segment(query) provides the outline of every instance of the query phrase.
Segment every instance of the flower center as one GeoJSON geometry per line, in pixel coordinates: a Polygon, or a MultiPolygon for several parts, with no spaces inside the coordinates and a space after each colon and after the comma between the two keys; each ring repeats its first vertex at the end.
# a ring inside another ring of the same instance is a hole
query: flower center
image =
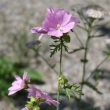
{"type": "Polygon", "coordinates": [[[57,30],[63,31],[63,29],[61,25],[59,24],[57,24],[57,30]]]}

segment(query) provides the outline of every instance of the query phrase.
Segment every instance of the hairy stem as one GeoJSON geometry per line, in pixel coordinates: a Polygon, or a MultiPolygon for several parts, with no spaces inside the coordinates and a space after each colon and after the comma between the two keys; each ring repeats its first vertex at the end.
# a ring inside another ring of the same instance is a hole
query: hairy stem
{"type": "MultiPolygon", "coordinates": [[[[60,56],[60,72],[58,74],[58,78],[59,80],[59,78],[62,74],[62,44],[63,40],[62,42],[62,36],[60,39],[61,43],[60,56]]],[[[59,88],[60,84],[58,80],[58,85],[57,95],[57,99],[58,103],[60,99],[60,93],[59,88]]],[[[58,104],[57,110],[59,110],[59,106],[58,104]]]]}

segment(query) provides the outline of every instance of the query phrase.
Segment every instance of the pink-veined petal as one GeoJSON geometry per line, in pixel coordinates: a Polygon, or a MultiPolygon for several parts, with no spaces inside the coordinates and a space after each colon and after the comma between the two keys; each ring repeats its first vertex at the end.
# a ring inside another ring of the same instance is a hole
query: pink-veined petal
{"type": "Polygon", "coordinates": [[[62,31],[54,29],[51,29],[48,33],[48,35],[52,36],[61,37],[63,35],[62,31]]]}
{"type": "Polygon", "coordinates": [[[42,27],[33,27],[31,30],[32,34],[33,33],[46,34],[47,33],[46,29],[45,29],[42,27]]]}
{"type": "Polygon", "coordinates": [[[23,79],[24,80],[25,80],[27,76],[27,72],[25,71],[24,70],[23,79]]]}
{"type": "Polygon", "coordinates": [[[14,75],[15,79],[21,81],[22,80],[20,76],[16,75],[14,75]]]}
{"type": "Polygon", "coordinates": [[[38,40],[42,40],[41,39],[44,34],[41,34],[38,39],[38,40]]]}
{"type": "Polygon", "coordinates": [[[74,26],[75,22],[72,22],[68,24],[63,27],[63,33],[66,33],[70,31],[74,26]]]}
{"type": "Polygon", "coordinates": [[[65,14],[62,22],[61,26],[65,26],[70,20],[72,15],[70,13],[69,15],[65,14]]]}

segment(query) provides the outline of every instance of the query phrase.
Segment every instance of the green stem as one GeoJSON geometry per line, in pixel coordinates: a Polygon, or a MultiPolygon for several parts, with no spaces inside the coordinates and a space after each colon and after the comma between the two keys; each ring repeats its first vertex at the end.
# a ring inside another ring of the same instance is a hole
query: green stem
{"type": "Polygon", "coordinates": [[[86,80],[87,82],[90,78],[99,67],[104,61],[106,61],[109,56],[108,54],[96,67],[94,70],[86,80]]]}
{"type": "Polygon", "coordinates": [[[37,51],[37,53],[44,61],[57,75],[59,73],[49,64],[43,56],[39,53],[38,54],[38,50],[34,48],[32,48],[36,53],[37,51]]]}
{"type": "Polygon", "coordinates": [[[54,66],[52,66],[46,61],[42,55],[38,53],[38,54],[45,62],[57,75],[59,73],[52,67],[54,66]]]}
{"type": "MultiPolygon", "coordinates": [[[[63,40],[62,42],[62,37],[59,39],[61,40],[61,44],[60,55],[60,72],[58,74],[58,78],[59,80],[59,78],[62,74],[62,46],[63,40]]],[[[60,99],[60,91],[59,90],[60,84],[58,80],[58,85],[57,95],[57,99],[58,103],[60,99]]],[[[57,110],[59,110],[59,106],[58,104],[57,110]]]]}
{"type": "MultiPolygon", "coordinates": [[[[83,73],[82,80],[81,83],[82,81],[81,86],[81,93],[83,90],[83,84],[86,71],[86,67],[87,59],[88,48],[90,37],[90,33],[92,28],[90,24],[90,26],[88,32],[88,39],[87,37],[85,48],[84,57],[83,61],[84,59],[83,66],[83,73]]],[[[81,103],[82,95],[80,95],[79,102],[79,106],[78,104],[79,110],[81,109],[81,103]]]]}

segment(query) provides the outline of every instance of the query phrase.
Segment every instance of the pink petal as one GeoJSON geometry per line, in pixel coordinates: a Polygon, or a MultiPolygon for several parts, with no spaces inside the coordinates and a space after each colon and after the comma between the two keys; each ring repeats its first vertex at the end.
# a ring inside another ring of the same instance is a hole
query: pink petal
{"type": "Polygon", "coordinates": [[[63,33],[66,33],[70,31],[74,26],[75,22],[70,22],[70,23],[64,26],[63,29],[63,33]]]}
{"type": "Polygon", "coordinates": [[[48,32],[48,35],[57,37],[61,37],[63,34],[60,30],[52,29],[48,32]]]}
{"type": "Polygon", "coordinates": [[[76,17],[72,16],[70,22],[80,23],[80,22],[76,17]]]}
{"type": "Polygon", "coordinates": [[[15,91],[11,91],[7,94],[10,95],[11,95],[17,92],[15,91]]]}
{"type": "Polygon", "coordinates": [[[60,103],[54,100],[51,101],[51,102],[54,106],[58,107],[58,106],[60,103]]]}
{"type": "Polygon", "coordinates": [[[19,75],[14,75],[15,79],[21,81],[22,80],[21,77],[17,76],[19,75]]]}
{"type": "Polygon", "coordinates": [[[65,14],[61,25],[64,26],[70,21],[72,15],[70,13],[69,15],[65,14]]]}
{"type": "Polygon", "coordinates": [[[38,40],[42,40],[41,39],[44,34],[41,34],[38,39],[38,40]]]}
{"type": "Polygon", "coordinates": [[[46,34],[47,33],[46,29],[45,29],[42,27],[33,27],[31,30],[32,34],[33,33],[46,34]]]}
{"type": "Polygon", "coordinates": [[[30,110],[26,107],[24,108],[20,109],[22,110],[30,110]]]}
{"type": "Polygon", "coordinates": [[[24,80],[25,80],[27,76],[27,72],[25,71],[24,70],[23,79],[24,80]]]}

